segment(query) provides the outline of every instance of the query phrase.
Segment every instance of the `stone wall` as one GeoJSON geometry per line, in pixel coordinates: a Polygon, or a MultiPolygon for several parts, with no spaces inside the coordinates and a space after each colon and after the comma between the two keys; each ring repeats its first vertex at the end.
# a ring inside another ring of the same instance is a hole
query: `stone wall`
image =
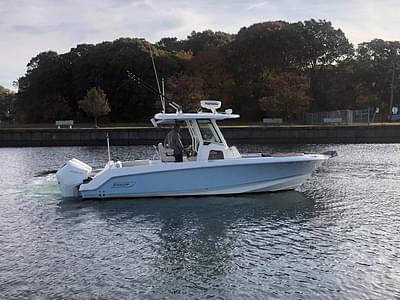
{"type": "MultiPolygon", "coordinates": [[[[400,143],[400,126],[394,125],[373,125],[369,126],[253,126],[239,126],[221,127],[228,144],[325,144],[330,143],[334,144],[347,143],[400,143]]],[[[163,140],[169,129],[165,128],[143,128],[110,128],[88,129],[75,128],[69,129],[64,128],[60,129],[20,129],[8,128],[0,129],[0,147],[56,146],[83,146],[106,145],[106,135],[109,134],[110,140],[112,145],[154,145],[163,140]]]]}

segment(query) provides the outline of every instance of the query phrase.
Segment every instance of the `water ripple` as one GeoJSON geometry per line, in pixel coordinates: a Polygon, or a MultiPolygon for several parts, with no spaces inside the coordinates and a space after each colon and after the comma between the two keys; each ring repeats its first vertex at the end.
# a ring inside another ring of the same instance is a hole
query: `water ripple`
{"type": "MultiPolygon", "coordinates": [[[[95,165],[102,165],[106,158],[105,149],[100,147],[0,149],[2,157],[0,180],[0,299],[184,299],[399,299],[400,265],[400,241],[398,231],[400,224],[399,191],[400,145],[329,145],[251,146],[241,145],[241,151],[269,152],[282,150],[304,152],[336,150],[340,155],[324,165],[297,192],[222,197],[147,199],[104,201],[77,201],[63,200],[57,189],[54,174],[34,177],[44,170],[53,170],[65,159],[76,157],[95,165]]],[[[112,147],[112,152],[121,159],[142,158],[153,154],[152,147],[112,147]]]]}

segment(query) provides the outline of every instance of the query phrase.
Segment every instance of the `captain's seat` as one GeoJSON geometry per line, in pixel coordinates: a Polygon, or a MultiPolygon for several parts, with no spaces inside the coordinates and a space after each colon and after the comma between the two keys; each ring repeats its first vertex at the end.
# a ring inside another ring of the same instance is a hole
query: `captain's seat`
{"type": "Polygon", "coordinates": [[[175,162],[175,158],[173,155],[174,151],[173,149],[165,148],[162,143],[159,143],[158,146],[158,151],[162,162],[175,162]]]}

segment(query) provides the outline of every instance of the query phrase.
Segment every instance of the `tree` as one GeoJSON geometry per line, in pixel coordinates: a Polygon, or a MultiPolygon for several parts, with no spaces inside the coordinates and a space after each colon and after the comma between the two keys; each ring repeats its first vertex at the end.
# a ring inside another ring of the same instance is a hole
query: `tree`
{"type": "Polygon", "coordinates": [[[199,107],[199,100],[204,99],[223,99],[225,104],[231,103],[231,93],[233,84],[233,80],[229,74],[225,71],[225,56],[221,48],[230,43],[234,36],[223,32],[214,32],[211,30],[205,30],[201,32],[192,31],[187,39],[178,41],[177,38],[163,38],[156,44],[159,48],[173,52],[175,56],[180,62],[183,67],[178,72],[171,74],[167,77],[167,91],[168,97],[173,99],[181,105],[187,110],[197,110],[199,107]]]}
{"type": "Polygon", "coordinates": [[[0,85],[0,94],[7,94],[11,92],[10,90],[0,85]]]}
{"type": "Polygon", "coordinates": [[[312,19],[307,21],[291,24],[294,26],[297,33],[301,38],[301,42],[300,46],[302,50],[299,54],[300,54],[304,63],[309,67],[313,68],[317,66],[325,66],[340,62],[354,55],[354,50],[352,44],[350,44],[345,35],[341,29],[336,29],[333,27],[331,22],[324,20],[316,20],[312,19]]]}
{"type": "Polygon", "coordinates": [[[166,90],[172,98],[182,104],[185,109],[196,109],[201,98],[222,99],[224,103],[239,111],[244,120],[256,120],[264,115],[259,99],[271,97],[285,101],[278,93],[273,93],[272,87],[280,81],[283,87],[285,80],[276,76],[291,77],[302,76],[310,82],[305,94],[313,98],[309,110],[346,109],[369,105],[385,106],[384,111],[388,108],[391,98],[398,105],[400,97],[400,43],[377,40],[360,44],[356,53],[343,32],[328,21],[311,19],[306,21],[291,23],[283,21],[264,22],[241,28],[235,35],[207,30],[198,32],[194,31],[183,40],[166,36],[154,45],[141,38],[122,38],[93,45],[81,44],[62,54],[51,51],[43,52],[33,57],[27,66],[26,74],[18,80],[18,89],[15,113],[27,122],[41,122],[52,121],[68,111],[71,118],[79,120],[82,116],[79,103],[90,88],[100,86],[108,96],[109,106],[113,108],[109,116],[110,121],[146,121],[159,107],[158,97],[134,82],[126,75],[128,70],[152,86],[157,87],[149,52],[151,47],[159,78],[167,78],[166,90]]]}
{"type": "Polygon", "coordinates": [[[95,127],[97,127],[97,121],[98,117],[108,114],[111,111],[106,94],[104,92],[100,87],[94,87],[87,91],[87,95],[83,99],[79,101],[79,107],[86,113],[94,117],[95,127]]]}
{"type": "Polygon", "coordinates": [[[254,24],[248,28],[244,27],[238,33],[234,41],[227,47],[228,57],[228,65],[237,78],[247,78],[249,81],[260,76],[258,75],[267,68],[280,69],[284,69],[288,67],[293,67],[296,63],[292,52],[296,49],[295,45],[300,43],[296,42],[301,38],[290,28],[289,23],[282,21],[276,21],[272,22],[266,22],[254,24]]]}
{"type": "Polygon", "coordinates": [[[214,99],[223,100],[225,105],[230,105],[232,98],[232,89],[234,82],[230,74],[225,71],[225,58],[221,49],[213,45],[207,45],[194,56],[186,65],[184,71],[178,74],[171,76],[167,79],[167,85],[170,98],[179,103],[186,109],[195,110],[199,108],[199,101],[202,99],[214,99]]]}
{"type": "Polygon", "coordinates": [[[227,69],[232,75],[236,83],[234,87],[233,96],[233,108],[240,111],[243,119],[253,120],[262,117],[263,113],[260,109],[259,99],[265,96],[263,90],[265,87],[265,72],[272,72],[276,74],[284,72],[296,72],[303,67],[303,60],[301,53],[303,39],[298,33],[295,27],[288,23],[283,21],[275,21],[254,24],[249,27],[245,27],[240,30],[233,42],[226,47],[227,57],[227,69]]]}
{"type": "Polygon", "coordinates": [[[181,73],[174,76],[170,76],[167,80],[167,86],[168,88],[167,97],[172,99],[180,105],[187,111],[196,111],[199,107],[199,100],[207,98],[206,97],[204,85],[205,85],[203,78],[185,73],[181,73]]]}
{"type": "Polygon", "coordinates": [[[234,84],[232,76],[226,71],[225,64],[225,56],[223,51],[215,45],[207,45],[200,51],[197,54],[187,65],[187,72],[201,78],[204,82],[204,94],[206,94],[207,99],[218,99],[223,100],[225,105],[230,104],[232,96],[232,88],[234,84]]]}
{"type": "Polygon", "coordinates": [[[267,95],[258,99],[262,110],[267,113],[274,116],[284,117],[287,119],[293,119],[297,118],[308,109],[312,99],[306,94],[309,87],[309,80],[304,76],[290,73],[277,74],[279,75],[271,74],[266,79],[267,95]]]}
{"type": "Polygon", "coordinates": [[[156,46],[161,48],[165,50],[173,51],[177,51],[181,50],[181,42],[176,39],[178,38],[174,37],[165,37],[156,43],[156,46]]]}
{"type": "Polygon", "coordinates": [[[109,104],[112,109],[109,117],[111,121],[137,121],[147,120],[154,112],[154,105],[157,98],[145,89],[135,84],[127,75],[127,69],[156,87],[149,51],[151,46],[160,78],[166,78],[181,71],[188,56],[185,52],[174,52],[156,48],[144,39],[134,38],[121,38],[111,42],[103,42],[95,45],[85,44],[78,45],[66,53],[61,54],[51,51],[40,53],[31,59],[28,65],[26,74],[18,80],[17,113],[25,122],[48,122],[53,120],[52,116],[56,110],[63,111],[47,104],[68,104],[72,112],[70,117],[78,120],[83,117],[78,103],[86,94],[89,89],[94,86],[101,86],[108,96],[109,104]],[[61,97],[66,101],[58,101],[61,97]]]}
{"type": "Polygon", "coordinates": [[[346,101],[351,105],[354,101],[352,94],[352,89],[346,86],[353,80],[348,81],[342,80],[352,73],[347,68],[347,61],[351,60],[354,55],[354,49],[347,39],[341,29],[337,29],[333,27],[331,22],[324,20],[316,20],[312,19],[307,21],[291,24],[301,39],[296,47],[301,50],[298,51],[301,70],[310,78],[310,94],[314,100],[313,107],[316,110],[337,109],[338,107],[345,108],[343,105],[346,101]],[[344,68],[338,67],[343,64],[344,68]]]}
{"type": "Polygon", "coordinates": [[[10,116],[8,115],[13,114],[14,114],[15,110],[15,108],[16,94],[12,91],[0,85],[0,115],[10,116]]]}
{"type": "Polygon", "coordinates": [[[63,111],[67,111],[70,116],[70,109],[64,109],[68,107],[74,108],[70,102],[73,98],[69,96],[67,92],[69,85],[70,65],[65,60],[63,55],[58,55],[56,52],[50,51],[40,53],[29,61],[27,68],[26,75],[18,79],[18,90],[16,108],[17,117],[19,121],[28,122],[42,122],[53,121],[63,111]],[[58,103],[61,106],[57,107],[58,103]]]}
{"type": "Polygon", "coordinates": [[[206,46],[213,45],[217,47],[221,47],[228,44],[232,41],[234,36],[230,34],[220,31],[214,32],[211,30],[205,30],[201,32],[192,31],[190,35],[186,39],[181,41],[181,50],[190,51],[195,55],[200,51],[206,46]]]}
{"type": "Polygon", "coordinates": [[[357,63],[356,74],[362,92],[359,101],[366,101],[368,103],[372,103],[382,108],[382,111],[388,111],[390,116],[392,105],[399,104],[400,92],[400,87],[399,83],[400,75],[400,41],[386,41],[379,39],[375,39],[371,41],[359,44],[356,56],[357,63]]]}

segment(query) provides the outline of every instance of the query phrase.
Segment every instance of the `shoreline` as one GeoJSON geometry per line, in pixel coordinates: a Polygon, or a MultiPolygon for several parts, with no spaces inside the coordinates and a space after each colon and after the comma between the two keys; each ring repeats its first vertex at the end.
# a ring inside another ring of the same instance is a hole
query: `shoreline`
{"type": "MultiPolygon", "coordinates": [[[[343,144],[366,143],[400,143],[400,128],[395,124],[374,124],[372,125],[357,125],[325,126],[297,125],[291,126],[287,125],[279,126],[246,125],[224,126],[220,127],[229,145],[240,144],[343,144]]],[[[0,128],[0,147],[24,147],[59,146],[106,146],[106,136],[108,132],[112,145],[155,145],[163,141],[170,128],[136,127],[106,127],[104,128],[10,128],[0,128]]]]}

